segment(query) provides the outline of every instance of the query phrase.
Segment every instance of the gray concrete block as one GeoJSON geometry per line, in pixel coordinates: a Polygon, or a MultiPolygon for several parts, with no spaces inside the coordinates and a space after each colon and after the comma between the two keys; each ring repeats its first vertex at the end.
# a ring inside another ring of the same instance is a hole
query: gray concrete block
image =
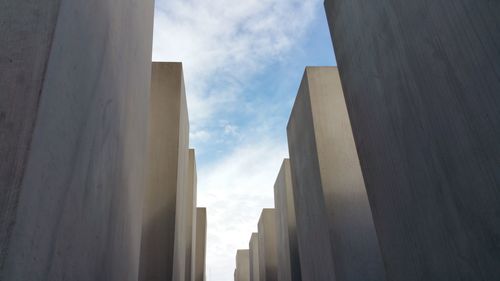
{"type": "Polygon", "coordinates": [[[185,280],[194,280],[195,273],[196,251],[196,238],[197,234],[196,229],[196,219],[197,183],[196,161],[195,156],[195,149],[189,149],[188,184],[186,190],[187,195],[186,199],[186,234],[191,235],[191,239],[186,239],[186,259],[185,263],[186,269],[185,280]]]}
{"type": "Polygon", "coordinates": [[[276,227],[277,231],[278,261],[278,281],[296,281],[301,280],[300,259],[298,249],[296,230],[296,220],[294,200],[290,164],[289,159],[284,159],[274,186],[276,215],[277,215],[277,223],[276,227]]]}
{"type": "Polygon", "coordinates": [[[186,252],[184,246],[185,239],[180,239],[180,233],[185,233],[185,226],[182,222],[186,215],[186,206],[184,202],[188,185],[188,134],[189,128],[182,70],[182,65],[178,63],[166,63],[154,62],[152,68],[150,111],[150,133],[149,137],[150,147],[149,182],[145,189],[140,271],[140,280],[148,281],[161,280],[176,280],[185,274],[185,258],[186,252]]]}
{"type": "Polygon", "coordinates": [[[124,0],[120,2],[109,0],[74,1],[68,0],[25,0],[0,2],[0,107],[0,280],[137,280],[142,216],[142,187],[145,181],[153,18],[153,1],[124,0]]]}
{"type": "Polygon", "coordinates": [[[289,145],[297,222],[297,233],[301,263],[302,276],[304,280],[375,281],[385,280],[384,268],[366,192],[338,73],[336,67],[307,67],[295,102],[287,129],[289,145]]]}
{"type": "Polygon", "coordinates": [[[405,1],[327,0],[326,7],[342,82],[363,172],[389,280],[425,281],[472,280],[497,280],[500,275],[500,119],[500,5],[498,1],[456,1],[446,0],[424,1],[405,1]]]}
{"type": "Polygon", "coordinates": [[[250,279],[250,271],[249,267],[250,263],[249,256],[249,250],[237,250],[236,261],[235,281],[249,281],[250,279]]]}
{"type": "Polygon", "coordinates": [[[196,213],[196,247],[195,245],[196,253],[194,281],[206,281],[206,250],[207,228],[207,217],[206,208],[197,208],[196,213]]]}
{"type": "Polygon", "coordinates": [[[263,209],[261,216],[258,223],[258,242],[259,252],[258,250],[259,258],[259,281],[277,281],[277,250],[276,213],[275,209],[263,209]]]}
{"type": "Polygon", "coordinates": [[[258,237],[258,233],[252,233],[251,238],[249,242],[250,267],[250,281],[259,281],[260,276],[259,269],[259,254],[258,237]]]}

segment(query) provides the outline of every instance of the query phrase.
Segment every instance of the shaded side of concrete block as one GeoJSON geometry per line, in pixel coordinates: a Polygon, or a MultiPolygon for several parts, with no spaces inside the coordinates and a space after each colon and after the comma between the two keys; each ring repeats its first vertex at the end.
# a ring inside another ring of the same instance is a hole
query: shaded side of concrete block
{"type": "Polygon", "coordinates": [[[263,209],[261,216],[258,223],[258,242],[259,252],[258,250],[259,258],[259,281],[277,281],[277,246],[276,223],[276,209],[263,209]]]}
{"type": "Polygon", "coordinates": [[[359,156],[388,275],[391,280],[494,280],[500,276],[500,188],[500,144],[500,94],[500,51],[500,4],[494,1],[452,1],[448,0],[403,2],[391,0],[376,3],[363,0],[327,0],[325,4],[346,101],[351,119],[359,156]]]}
{"type": "Polygon", "coordinates": [[[196,253],[196,259],[194,281],[206,281],[206,250],[207,228],[207,213],[206,208],[197,208],[196,213],[196,247],[195,245],[196,253]]]}
{"type": "Polygon", "coordinates": [[[250,281],[259,281],[260,276],[259,269],[259,254],[258,237],[258,233],[252,233],[251,238],[249,242],[250,267],[250,281]]]}
{"type": "Polygon", "coordinates": [[[195,149],[189,149],[189,159],[188,176],[186,211],[186,235],[191,235],[191,239],[186,240],[186,275],[185,279],[189,281],[194,279],[195,272],[196,250],[196,219],[197,183],[196,161],[195,156],[195,149]]]}
{"type": "Polygon", "coordinates": [[[250,271],[249,267],[250,265],[249,254],[249,250],[237,250],[236,261],[236,279],[234,280],[241,281],[249,281],[250,279],[250,271]]]}
{"type": "Polygon", "coordinates": [[[300,261],[298,250],[296,231],[296,221],[294,200],[292,183],[290,165],[289,159],[285,159],[282,164],[274,187],[275,197],[275,204],[277,219],[277,235],[278,257],[278,280],[283,281],[296,281],[301,280],[300,261]]]}

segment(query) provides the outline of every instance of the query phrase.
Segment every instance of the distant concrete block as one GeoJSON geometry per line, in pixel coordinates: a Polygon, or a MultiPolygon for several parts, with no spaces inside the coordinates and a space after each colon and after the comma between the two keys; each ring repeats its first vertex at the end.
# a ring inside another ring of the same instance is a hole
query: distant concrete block
{"type": "Polygon", "coordinates": [[[500,1],[460,1],[446,0],[424,1],[405,1],[327,0],[325,4],[346,99],[369,197],[389,280],[421,281],[468,280],[498,280],[500,275],[500,26],[500,1]]]}
{"type": "Polygon", "coordinates": [[[236,261],[235,281],[249,281],[250,279],[250,272],[249,267],[250,263],[249,256],[249,250],[237,250],[236,261]]]}
{"type": "Polygon", "coordinates": [[[196,253],[194,281],[206,281],[206,248],[207,226],[207,217],[206,208],[197,208],[196,213],[196,247],[195,245],[196,253]]]}
{"type": "Polygon", "coordinates": [[[154,4],[152,0],[94,1],[25,0],[21,1],[0,1],[0,250],[0,280],[137,280],[141,231],[142,197],[146,169],[149,98],[154,4]]]}
{"type": "Polygon", "coordinates": [[[278,281],[297,281],[301,280],[300,259],[298,249],[296,230],[296,220],[294,200],[290,164],[289,159],[285,159],[282,165],[274,187],[275,197],[275,204],[277,219],[277,235],[278,257],[278,281]]]}
{"type": "Polygon", "coordinates": [[[250,281],[259,281],[260,276],[259,269],[259,254],[258,237],[258,233],[252,233],[251,238],[249,244],[250,274],[250,281]]]}
{"type": "Polygon", "coordinates": [[[196,253],[196,238],[197,234],[196,229],[196,219],[197,183],[196,161],[195,156],[195,149],[189,149],[188,170],[188,184],[186,190],[186,220],[185,218],[186,226],[186,234],[191,235],[191,239],[186,239],[186,271],[185,280],[189,281],[194,280],[195,273],[196,253]]]}
{"type": "Polygon", "coordinates": [[[178,63],[166,63],[154,62],[152,68],[150,111],[150,150],[149,183],[145,189],[145,203],[144,207],[140,275],[139,281],[175,280],[185,273],[185,239],[178,238],[180,233],[186,234],[182,219],[186,218],[185,194],[188,187],[188,134],[189,128],[182,70],[182,65],[178,63]]]}
{"type": "Polygon", "coordinates": [[[373,281],[385,281],[385,273],[357,154],[337,69],[333,67],[307,67],[292,112],[288,126],[288,136],[297,221],[297,234],[300,252],[302,275],[304,280],[373,281]]]}
{"type": "Polygon", "coordinates": [[[259,269],[259,281],[277,281],[277,255],[276,218],[276,213],[275,209],[263,209],[258,225],[259,269]]]}

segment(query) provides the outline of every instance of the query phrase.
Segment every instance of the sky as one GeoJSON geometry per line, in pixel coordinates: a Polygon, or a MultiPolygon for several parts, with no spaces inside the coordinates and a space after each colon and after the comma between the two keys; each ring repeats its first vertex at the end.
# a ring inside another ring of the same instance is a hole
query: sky
{"type": "Polygon", "coordinates": [[[207,207],[208,220],[206,272],[208,281],[233,281],[236,249],[247,249],[251,233],[257,231],[257,224],[262,208],[274,207],[274,184],[283,159],[288,157],[286,127],[290,112],[306,66],[329,66],[336,65],[322,0],[164,0],[156,0],[153,51],[153,61],[179,61],[183,63],[184,76],[190,123],[190,147],[196,149],[198,176],[198,206],[207,207]]]}

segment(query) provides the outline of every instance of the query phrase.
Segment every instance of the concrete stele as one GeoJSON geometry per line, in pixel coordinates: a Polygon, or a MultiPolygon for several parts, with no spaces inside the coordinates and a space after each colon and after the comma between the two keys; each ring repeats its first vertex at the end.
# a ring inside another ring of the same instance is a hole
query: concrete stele
{"type": "Polygon", "coordinates": [[[185,212],[180,211],[187,207],[182,203],[187,185],[188,157],[188,134],[189,128],[182,70],[182,65],[178,63],[153,62],[152,69],[150,111],[150,151],[149,182],[145,189],[140,270],[139,281],[178,280],[180,273],[186,269],[181,266],[185,257],[180,250],[181,246],[177,233],[184,231],[180,220],[185,217],[185,212]],[[174,279],[174,270],[176,274],[174,279]]]}
{"type": "Polygon", "coordinates": [[[154,4],[152,0],[52,1],[0,1],[0,114],[0,280],[89,280],[132,281],[137,279],[142,217],[142,187],[145,181],[148,142],[147,137],[154,4]]]}
{"type": "Polygon", "coordinates": [[[207,218],[207,213],[206,208],[197,208],[196,213],[196,247],[195,245],[196,253],[194,281],[206,281],[206,252],[207,218]]]}
{"type": "Polygon", "coordinates": [[[425,1],[405,1],[327,0],[325,4],[346,101],[372,210],[389,279],[410,281],[477,280],[497,280],[500,275],[500,130],[500,5],[498,1],[459,1],[447,0],[425,1]]]}
{"type": "Polygon", "coordinates": [[[259,269],[259,281],[277,281],[277,248],[276,225],[276,209],[263,209],[258,225],[259,269]]]}
{"type": "Polygon", "coordinates": [[[361,171],[337,69],[333,67],[307,67],[295,102],[287,129],[289,145],[297,221],[297,231],[303,280],[374,281],[385,280],[384,268],[361,171]]]}
{"type": "Polygon", "coordinates": [[[195,149],[189,149],[189,156],[188,160],[189,164],[188,169],[188,184],[186,190],[187,194],[186,199],[186,234],[191,235],[191,239],[186,239],[186,271],[185,280],[191,281],[194,280],[195,273],[196,251],[196,237],[197,233],[196,228],[196,221],[197,213],[196,215],[197,187],[197,177],[196,164],[195,149]]]}
{"type": "Polygon", "coordinates": [[[250,267],[250,281],[259,281],[260,276],[259,269],[259,254],[258,237],[258,233],[252,233],[251,238],[249,242],[250,267]]]}
{"type": "Polygon", "coordinates": [[[277,220],[277,227],[278,263],[278,281],[301,281],[300,259],[298,249],[296,230],[296,221],[294,200],[291,173],[290,164],[289,159],[284,159],[274,186],[275,197],[274,195],[277,220]]]}
{"type": "Polygon", "coordinates": [[[236,261],[235,281],[249,281],[250,279],[250,272],[249,267],[250,263],[249,258],[249,250],[237,250],[236,261]]]}

